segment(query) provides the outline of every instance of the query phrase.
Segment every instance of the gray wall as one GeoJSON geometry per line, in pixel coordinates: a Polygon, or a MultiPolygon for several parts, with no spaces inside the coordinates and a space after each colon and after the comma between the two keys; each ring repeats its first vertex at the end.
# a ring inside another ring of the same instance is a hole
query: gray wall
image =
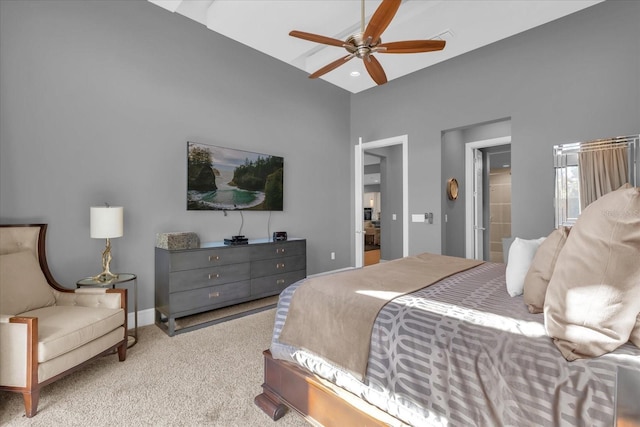
{"type": "MultiPolygon", "coordinates": [[[[376,163],[369,165],[364,165],[364,175],[371,174],[380,174],[380,163],[376,163]]],[[[374,192],[380,192],[380,183],[376,184],[364,185],[363,193],[374,192]]],[[[363,207],[368,207],[367,205],[363,207]]]]}
{"type": "MultiPolygon", "coordinates": [[[[402,78],[352,96],[351,109],[351,141],[368,141],[408,134],[409,148],[410,213],[430,211],[441,213],[442,194],[445,190],[441,168],[441,131],[511,117],[512,139],[512,235],[529,238],[548,234],[554,225],[553,198],[552,146],[559,143],[638,133],[640,112],[640,19],[640,1],[606,1],[585,10],[402,78]]],[[[441,252],[441,217],[437,214],[433,226],[426,227],[421,223],[410,223],[410,253],[441,252]]]]}
{"type": "Polygon", "coordinates": [[[305,73],[211,31],[196,22],[143,1],[0,1],[0,223],[49,222],[48,253],[53,276],[70,288],[78,279],[100,272],[104,241],[89,238],[89,207],[105,203],[125,206],[125,237],[113,239],[113,271],[138,273],[140,310],[154,307],[154,248],[156,232],[195,231],[203,241],[218,240],[238,233],[241,219],[238,212],[186,212],[186,142],[192,141],[285,156],[285,212],[245,212],[243,233],[251,238],[266,237],[269,220],[271,231],[286,230],[290,235],[307,238],[309,274],[346,267],[351,264],[350,213],[351,197],[345,183],[349,181],[349,93],[320,80],[310,81],[305,73]],[[330,261],[330,252],[336,252],[336,261],[330,261]]]}
{"type": "Polygon", "coordinates": [[[465,257],[465,196],[467,189],[465,181],[465,165],[464,161],[465,151],[465,143],[462,129],[443,132],[442,137],[442,167],[441,182],[444,189],[441,196],[442,200],[441,219],[442,231],[441,240],[442,244],[441,249],[441,254],[452,256],[465,257]],[[456,178],[459,185],[458,199],[449,201],[446,191],[446,183],[449,178],[456,178]]]}

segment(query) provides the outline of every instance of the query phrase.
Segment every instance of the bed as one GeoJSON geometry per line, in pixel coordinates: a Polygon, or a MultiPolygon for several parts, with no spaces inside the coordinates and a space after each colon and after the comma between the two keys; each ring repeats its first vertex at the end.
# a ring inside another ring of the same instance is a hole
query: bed
{"type": "MultiPolygon", "coordinates": [[[[306,345],[299,348],[281,336],[289,320],[294,296],[316,278],[303,280],[292,285],[280,294],[270,349],[264,352],[265,370],[263,393],[256,397],[255,403],[273,419],[278,419],[289,409],[294,409],[314,424],[339,426],[354,425],[480,426],[535,425],[554,426],[565,425],[614,426],[616,378],[618,367],[640,372],[640,351],[637,340],[629,343],[630,331],[613,347],[594,357],[577,354],[581,347],[572,345],[573,353],[562,346],[563,337],[551,339],[548,333],[551,309],[545,308],[546,313],[532,313],[522,295],[511,296],[507,290],[505,264],[486,262],[450,274],[429,284],[386,301],[375,317],[368,342],[365,369],[363,373],[306,345]]],[[[638,257],[640,253],[640,209],[630,209],[633,218],[628,230],[616,222],[611,231],[601,224],[580,225],[581,217],[559,250],[552,234],[547,238],[547,248],[555,252],[553,277],[572,262],[573,245],[585,245],[580,229],[592,236],[594,228],[623,243],[622,251],[630,249],[628,255],[615,250],[617,242],[606,242],[608,250],[633,268],[629,289],[623,301],[631,301],[629,307],[618,305],[615,313],[635,311],[628,330],[640,331],[633,323],[638,315],[638,257]]],[[[324,276],[322,285],[333,282],[340,288],[347,276],[364,273],[377,277],[406,259],[324,276]]],[[[358,314],[360,308],[351,301],[345,311],[358,314]]],[[[628,193],[640,204],[640,190],[628,193]]],[[[550,291],[559,292],[553,278],[548,284],[550,291]]],[[[327,324],[331,324],[334,312],[328,311],[327,324]]],[[[600,248],[594,256],[607,259],[600,248]]],[[[311,330],[321,330],[323,325],[311,324],[311,330]]],[[[612,209],[609,203],[606,218],[610,221],[612,209]]],[[[299,320],[288,329],[303,327],[299,320]]],[[[598,248],[598,243],[590,242],[589,248],[598,248]]],[[[597,306],[601,298],[590,299],[597,306]]],[[[589,334],[598,328],[589,326],[589,334]]]]}

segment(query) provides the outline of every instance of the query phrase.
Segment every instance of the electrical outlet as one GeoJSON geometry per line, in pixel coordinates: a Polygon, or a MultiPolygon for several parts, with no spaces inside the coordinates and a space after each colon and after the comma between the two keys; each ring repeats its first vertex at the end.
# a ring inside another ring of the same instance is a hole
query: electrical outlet
{"type": "Polygon", "coordinates": [[[335,260],[335,252],[331,252],[330,256],[331,258],[331,260],[335,260]]]}

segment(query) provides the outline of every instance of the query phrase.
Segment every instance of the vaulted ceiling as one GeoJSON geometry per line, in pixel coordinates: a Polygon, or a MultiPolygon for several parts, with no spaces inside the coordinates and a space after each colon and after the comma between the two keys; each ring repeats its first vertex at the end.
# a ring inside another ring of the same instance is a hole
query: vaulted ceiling
{"type": "MultiPolygon", "coordinates": [[[[359,31],[361,24],[361,0],[147,0],[165,9],[193,20],[214,31],[310,73],[347,54],[342,47],[322,45],[288,36],[292,29],[344,40],[350,35],[359,31]]],[[[442,51],[412,54],[374,54],[385,70],[389,81],[565,16],[605,0],[403,0],[398,12],[382,36],[382,42],[423,39],[444,39],[447,45],[442,51]]],[[[352,93],[357,93],[376,85],[369,76],[360,60],[353,60],[326,74],[321,78],[352,93]]],[[[382,0],[365,0],[365,24],[367,22],[382,0]]]]}

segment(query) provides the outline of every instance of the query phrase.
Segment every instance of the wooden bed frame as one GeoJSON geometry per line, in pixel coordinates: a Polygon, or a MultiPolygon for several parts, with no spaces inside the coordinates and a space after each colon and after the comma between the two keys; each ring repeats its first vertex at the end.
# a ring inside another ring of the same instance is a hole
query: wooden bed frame
{"type": "Polygon", "coordinates": [[[350,393],[343,390],[338,394],[336,387],[306,370],[290,362],[274,359],[269,350],[264,350],[264,375],[263,392],[254,398],[254,403],[271,418],[275,421],[284,416],[289,409],[296,411],[312,424],[324,426],[343,426],[347,425],[372,426],[404,425],[402,422],[350,393]]]}

